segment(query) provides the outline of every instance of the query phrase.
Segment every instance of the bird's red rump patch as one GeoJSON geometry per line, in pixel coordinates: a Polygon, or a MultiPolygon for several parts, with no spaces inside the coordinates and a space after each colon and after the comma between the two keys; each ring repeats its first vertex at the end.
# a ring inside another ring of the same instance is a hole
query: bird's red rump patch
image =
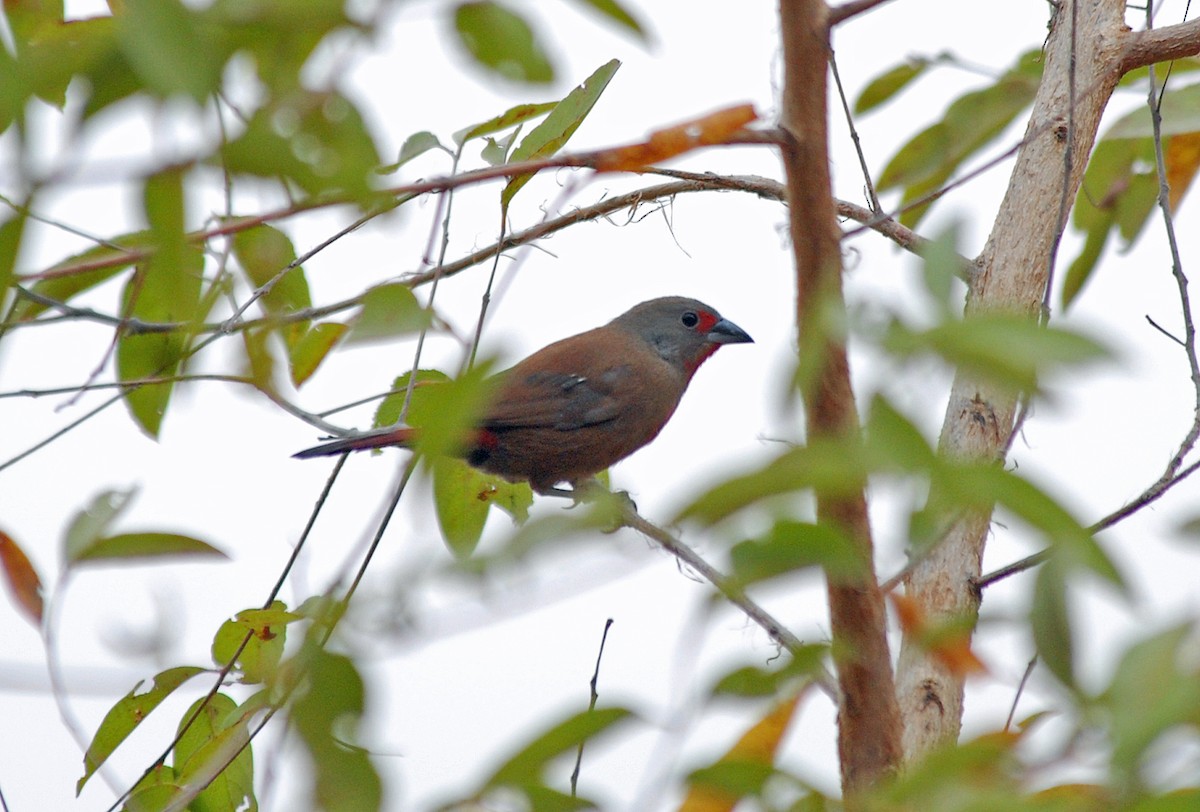
{"type": "Polygon", "coordinates": [[[476,441],[476,445],[480,448],[489,452],[495,450],[499,444],[499,439],[495,432],[485,429],[483,429],[477,432],[476,441]]]}

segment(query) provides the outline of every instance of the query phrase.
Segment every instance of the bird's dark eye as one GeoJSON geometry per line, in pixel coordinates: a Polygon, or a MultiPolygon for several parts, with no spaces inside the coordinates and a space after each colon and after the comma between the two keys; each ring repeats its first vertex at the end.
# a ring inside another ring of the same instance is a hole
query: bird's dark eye
{"type": "Polygon", "coordinates": [[[699,316],[694,312],[688,311],[681,315],[681,321],[684,326],[688,328],[693,328],[699,323],[699,316]]]}

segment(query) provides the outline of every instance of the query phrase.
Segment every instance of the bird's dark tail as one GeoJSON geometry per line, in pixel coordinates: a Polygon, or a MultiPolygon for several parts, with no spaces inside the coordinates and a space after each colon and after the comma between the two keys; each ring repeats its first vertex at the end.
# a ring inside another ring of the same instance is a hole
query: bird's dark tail
{"type": "Polygon", "coordinates": [[[373,432],[335,440],[303,450],[293,455],[294,458],[305,459],[322,456],[330,456],[353,451],[390,447],[410,447],[415,435],[414,429],[406,427],[373,432]]]}

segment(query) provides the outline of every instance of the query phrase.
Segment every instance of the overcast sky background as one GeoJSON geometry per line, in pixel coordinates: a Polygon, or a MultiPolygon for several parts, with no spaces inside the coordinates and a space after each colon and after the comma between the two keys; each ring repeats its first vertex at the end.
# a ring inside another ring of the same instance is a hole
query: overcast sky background
{"type": "MultiPolygon", "coordinates": [[[[694,707],[714,677],[737,664],[765,664],[775,652],[765,634],[730,609],[707,610],[710,591],[631,531],[575,544],[498,577],[483,594],[444,578],[431,590],[420,575],[450,567],[422,486],[407,493],[345,629],[369,676],[371,711],[360,742],[377,753],[391,809],[423,808],[477,782],[531,733],[584,706],[603,623],[614,618],[599,681],[602,704],[627,704],[642,715],[637,729],[588,748],[580,789],[610,808],[647,808],[661,804],[661,770],[677,774],[716,756],[752,717],[743,706],[694,707]]],[[[89,737],[110,705],[136,683],[173,664],[209,664],[208,645],[222,619],[263,600],[303,526],[331,463],[290,459],[319,434],[249,392],[207,383],[178,389],[157,444],[140,433],[118,405],[0,476],[0,521],[52,584],[63,532],[74,514],[104,489],[140,489],[120,527],[196,534],[228,552],[228,563],[98,568],[70,583],[56,616],[74,709],[89,737]],[[133,651],[158,625],[171,647],[147,657],[133,651]]],[[[743,194],[682,196],[666,209],[574,227],[502,264],[502,288],[484,333],[483,349],[510,363],[553,340],[601,324],[639,301],[670,293],[699,297],[750,332],[757,343],[724,348],[699,372],[673,421],[653,444],[613,469],[614,486],[629,490],[648,519],[664,522],[704,486],[777,454],[777,440],[797,441],[802,418],[785,399],[792,362],[794,289],[782,206],[743,194]]],[[[522,4],[551,46],[560,80],[549,90],[503,85],[467,66],[455,47],[441,3],[395,6],[379,40],[325,54],[311,66],[316,87],[334,70],[368,111],[386,157],[414,131],[431,130],[443,139],[518,102],[558,98],[611,57],[625,63],[568,148],[579,151],[637,140],[651,130],[730,104],[752,101],[769,123],[777,112],[778,32],[773,3],[646,3],[636,8],[654,38],[646,48],[568,3],[522,4]]],[[[1183,354],[1143,318],[1178,328],[1178,301],[1157,219],[1135,251],[1110,256],[1066,320],[1115,348],[1118,359],[1052,386],[1013,448],[1013,462],[1091,523],[1155,480],[1190,422],[1191,393],[1183,354]]],[[[10,606],[0,611],[0,783],[11,810],[106,808],[112,794],[97,778],[73,801],[82,760],[48,693],[39,636],[10,606]]],[[[837,31],[834,44],[849,93],[906,57],[950,50],[995,73],[1046,37],[1046,4],[903,1],[884,6],[837,31]]],[[[1105,547],[1128,569],[1137,601],[1130,607],[1099,588],[1082,603],[1080,673],[1100,685],[1123,641],[1197,608],[1197,550],[1171,531],[1195,509],[1200,486],[1188,481],[1162,503],[1104,536],[1105,547]]],[[[72,154],[79,167],[62,189],[42,200],[43,213],[107,237],[140,228],[139,187],[118,182],[180,155],[205,132],[125,104],[107,116],[107,127],[72,154]]],[[[436,210],[432,197],[373,222],[305,265],[316,303],[331,302],[418,267],[436,210]]],[[[294,603],[323,588],[370,531],[404,457],[394,452],[350,459],[285,596],[294,603]]],[[[1033,578],[1025,575],[987,592],[979,651],[992,671],[969,688],[966,735],[1001,725],[1032,648],[1019,623],[1033,578]]],[[[0,352],[0,391],[80,384],[103,357],[110,333],[94,324],[12,331],[0,352]]],[[[876,174],[898,145],[981,79],[947,67],[860,123],[864,148],[876,174]]],[[[411,341],[337,352],[295,399],[316,412],[380,391],[411,364],[411,341]]],[[[849,295],[856,308],[919,308],[916,261],[872,234],[848,243],[849,295]]],[[[883,388],[934,437],[942,419],[949,374],[933,365],[913,364],[900,376],[861,354],[856,369],[860,398],[883,388]]],[[[563,170],[529,184],[512,209],[514,229],[614,193],[657,182],[654,178],[587,178],[563,170]]],[[[104,393],[67,398],[1,399],[0,459],[7,459],[102,401],[104,393]]],[[[930,236],[957,220],[964,255],[980,251],[1012,165],[1007,163],[947,197],[920,229],[930,236]]],[[[784,763],[832,793],[838,788],[831,706],[818,695],[804,703],[786,744],[784,763]]],[[[113,758],[111,773],[123,787],[165,746],[183,709],[207,686],[200,679],[163,706],[113,758]]],[[[803,575],[761,593],[762,600],[803,639],[827,639],[821,580],[803,575]]],[[[456,196],[451,260],[496,237],[498,183],[456,196]]],[[[779,177],[778,163],[769,147],[708,150],[676,164],[689,169],[779,177]]],[[[472,330],[487,270],[479,267],[444,284],[435,306],[461,335],[472,330]]],[[[903,494],[887,493],[874,516],[882,578],[903,566],[903,494]]],[[[88,246],[77,237],[43,228],[21,256],[21,271],[39,269],[88,246]]],[[[328,237],[351,216],[338,210],[305,215],[282,224],[302,252],[328,237]]],[[[862,204],[862,182],[844,127],[834,115],[836,194],[862,204]]],[[[996,527],[984,568],[992,569],[1038,549],[1036,540],[1015,525],[996,527]]],[[[44,113],[36,127],[49,166],[64,159],[56,113],[44,113]]],[[[1048,675],[1037,673],[1017,716],[1049,707],[1056,695],[1048,675]]],[[[717,563],[737,534],[687,532],[686,540],[717,563]]],[[[463,348],[445,337],[431,339],[424,364],[456,369],[463,348]]],[[[303,761],[291,757],[273,782],[264,808],[289,809],[285,787],[303,761]]],[[[1178,212],[1185,266],[1197,255],[1194,199],[1178,212]]],[[[229,369],[240,343],[236,338],[205,353],[195,372],[229,369]]],[[[406,179],[445,173],[449,161],[431,153],[403,170],[406,179]]],[[[219,186],[190,203],[195,224],[220,207],[219,186]]],[[[89,293],[81,302],[114,313],[117,287],[89,293]]],[[[238,200],[242,212],[273,208],[279,201],[265,186],[262,195],[238,200]]],[[[273,760],[275,737],[255,742],[259,767],[273,760]]],[[[1113,119],[1145,101],[1129,93],[1109,108],[1113,119]]],[[[344,425],[368,425],[371,406],[338,416],[344,425]]],[[[1183,2],[1164,3],[1159,24],[1179,21],[1183,2]]],[[[987,153],[1003,152],[1019,138],[1023,120],[987,153]]],[[[1060,269],[1079,251],[1074,234],[1065,239],[1060,269]]],[[[67,3],[73,17],[94,13],[103,4],[67,3]]],[[[498,516],[483,548],[510,530],[498,516]]],[[[4,137],[0,161],[11,167],[12,140],[4,137]]]]}

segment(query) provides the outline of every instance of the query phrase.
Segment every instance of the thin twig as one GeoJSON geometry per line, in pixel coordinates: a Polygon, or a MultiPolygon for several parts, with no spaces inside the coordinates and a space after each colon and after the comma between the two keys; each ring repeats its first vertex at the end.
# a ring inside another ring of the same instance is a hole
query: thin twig
{"type": "Polygon", "coordinates": [[[1017,688],[1012,704],[1003,729],[1005,733],[1009,732],[1020,699],[1023,693],[1027,683],[1036,665],[1038,658],[1035,654],[1029,661],[1017,688]]]}
{"type": "MultiPolygon", "coordinates": [[[[588,709],[589,713],[593,712],[598,700],[598,679],[605,646],[609,630],[614,622],[612,618],[608,618],[605,623],[593,673],[590,682],[590,696],[588,709]]],[[[577,784],[581,769],[585,740],[581,740],[578,745],[575,764],[570,778],[571,792],[572,797],[577,797],[577,784]]]]}
{"type": "Polygon", "coordinates": [[[891,0],[850,0],[829,10],[828,23],[830,27],[837,25],[855,16],[865,13],[891,0]]]}
{"type": "Polygon", "coordinates": [[[832,74],[852,141],[858,158],[871,211],[877,215],[883,211],[870,172],[860,138],[840,76],[837,66],[835,53],[831,46],[829,56],[829,62],[832,74]]]}

